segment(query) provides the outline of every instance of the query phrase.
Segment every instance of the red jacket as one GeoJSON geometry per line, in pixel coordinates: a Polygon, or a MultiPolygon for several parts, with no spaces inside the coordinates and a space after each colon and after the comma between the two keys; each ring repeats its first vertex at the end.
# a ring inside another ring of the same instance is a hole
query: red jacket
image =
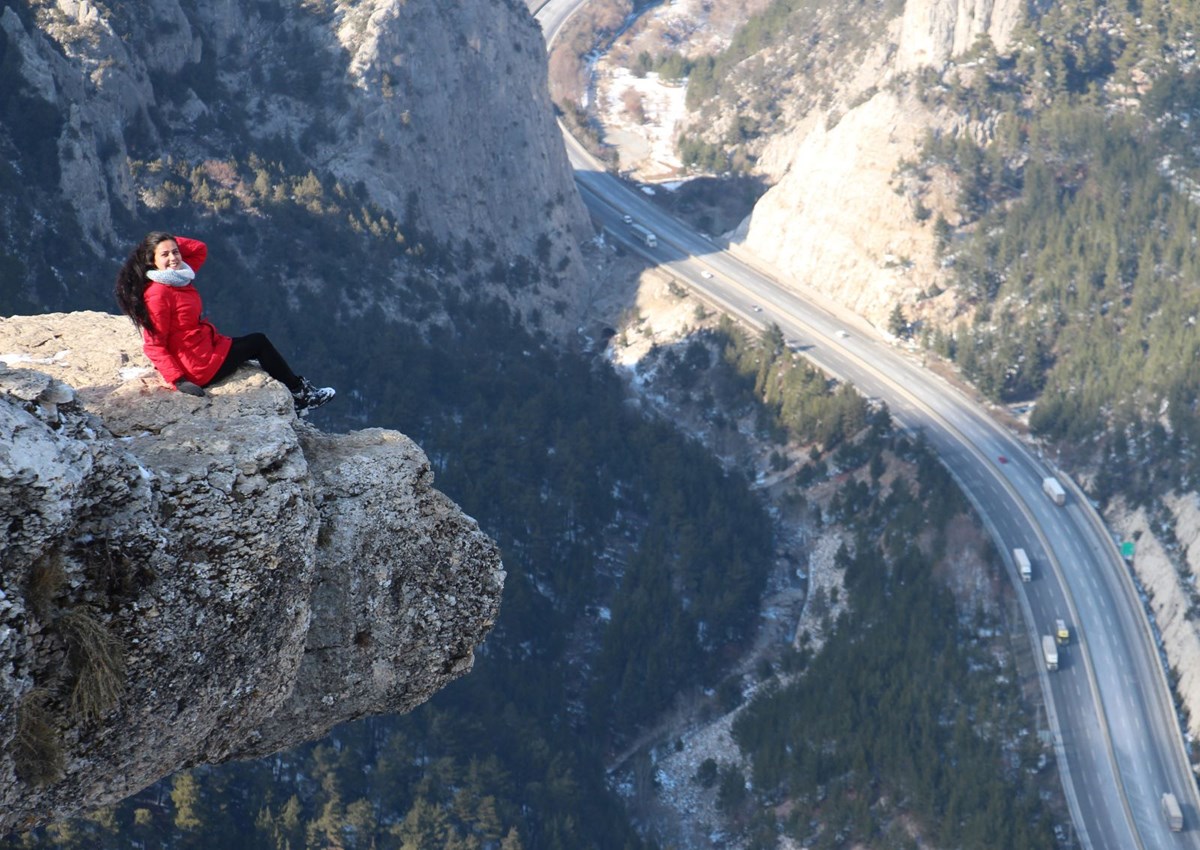
{"type": "MultiPolygon", "coordinates": [[[[148,281],[144,293],[144,300],[155,331],[143,330],[144,352],[167,382],[173,385],[182,377],[200,386],[205,386],[225,361],[231,346],[231,338],[220,334],[213,324],[202,318],[202,303],[200,295],[192,284],[179,287],[148,281]]],[[[175,237],[184,262],[197,272],[206,260],[207,246],[201,241],[184,237],[175,237]]]]}

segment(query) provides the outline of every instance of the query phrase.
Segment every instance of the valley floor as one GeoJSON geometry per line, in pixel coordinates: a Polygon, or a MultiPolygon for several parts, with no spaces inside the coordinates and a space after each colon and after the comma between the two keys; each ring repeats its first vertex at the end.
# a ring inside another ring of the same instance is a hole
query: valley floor
{"type": "MultiPolygon", "coordinates": [[[[635,257],[617,255],[610,246],[593,247],[592,265],[606,282],[596,288],[607,296],[597,301],[596,325],[617,328],[604,353],[626,377],[631,394],[648,413],[671,421],[707,446],[726,467],[742,469],[767,501],[777,529],[776,559],[760,609],[754,646],[734,664],[730,676],[741,688],[737,707],[723,711],[720,698],[713,692],[681,694],[670,712],[609,760],[610,781],[626,801],[636,823],[667,846],[704,850],[744,846],[731,835],[717,804],[717,787],[703,787],[695,779],[705,761],[750,768],[729,732],[738,714],[767,680],[785,685],[787,676],[763,673],[804,635],[805,644],[816,653],[826,641],[821,624],[835,621],[847,595],[842,593],[843,573],[834,562],[846,534],[835,525],[814,526],[812,505],[829,503],[840,484],[836,479],[805,488],[806,505],[797,505],[795,476],[808,462],[808,446],[780,446],[759,436],[749,416],[734,428],[714,428],[710,419],[692,405],[681,405],[665,376],[658,374],[657,354],[704,328],[715,327],[719,316],[682,290],[669,275],[646,267],[635,257]],[[786,455],[788,464],[782,471],[772,453],[786,455]],[[820,615],[807,600],[820,596],[820,615]]],[[[997,612],[1000,620],[1017,624],[1012,588],[989,577],[984,564],[967,562],[959,574],[944,577],[966,611],[978,606],[997,612]]],[[[1033,657],[1017,658],[1022,674],[1024,698],[1031,707],[1041,705],[1033,657]]],[[[954,532],[977,538],[960,542],[964,551],[980,544],[978,529],[959,528],[954,532]]],[[[1052,770],[1045,776],[1048,794],[1062,796],[1052,770]]],[[[1001,635],[1001,644],[1021,645],[1001,635]]],[[[794,846],[783,838],[783,850],[794,846]]]]}

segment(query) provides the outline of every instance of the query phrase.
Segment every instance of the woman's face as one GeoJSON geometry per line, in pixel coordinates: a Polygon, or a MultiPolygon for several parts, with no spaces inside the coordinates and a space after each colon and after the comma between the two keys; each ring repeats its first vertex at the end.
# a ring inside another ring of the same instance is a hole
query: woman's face
{"type": "Polygon", "coordinates": [[[180,251],[176,242],[170,238],[156,244],[154,251],[154,264],[156,269],[161,270],[179,268],[182,261],[180,251]]]}

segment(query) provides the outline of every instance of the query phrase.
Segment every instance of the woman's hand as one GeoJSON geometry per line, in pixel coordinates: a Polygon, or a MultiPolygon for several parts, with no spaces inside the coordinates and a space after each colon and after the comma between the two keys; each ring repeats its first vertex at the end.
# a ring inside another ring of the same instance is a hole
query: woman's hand
{"type": "Polygon", "coordinates": [[[205,392],[201,387],[185,379],[181,378],[175,382],[176,388],[181,392],[198,397],[205,397],[205,392]]]}

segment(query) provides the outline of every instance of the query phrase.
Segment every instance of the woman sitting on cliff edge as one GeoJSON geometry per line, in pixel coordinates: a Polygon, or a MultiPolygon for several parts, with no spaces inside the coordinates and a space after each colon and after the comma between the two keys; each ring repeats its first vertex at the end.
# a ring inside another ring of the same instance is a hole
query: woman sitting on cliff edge
{"type": "Polygon", "coordinates": [[[318,407],[334,398],[334,388],[319,388],[294,373],[264,333],[255,333],[233,338],[220,334],[212,323],[202,318],[202,300],[192,281],[207,257],[207,246],[201,241],[158,231],[149,233],[130,254],[117,274],[115,292],[119,307],[143,333],[144,351],[163,378],[177,389],[194,396],[205,396],[203,387],[227,377],[249,360],[257,360],[263,369],[291,391],[297,413],[318,407]]]}

